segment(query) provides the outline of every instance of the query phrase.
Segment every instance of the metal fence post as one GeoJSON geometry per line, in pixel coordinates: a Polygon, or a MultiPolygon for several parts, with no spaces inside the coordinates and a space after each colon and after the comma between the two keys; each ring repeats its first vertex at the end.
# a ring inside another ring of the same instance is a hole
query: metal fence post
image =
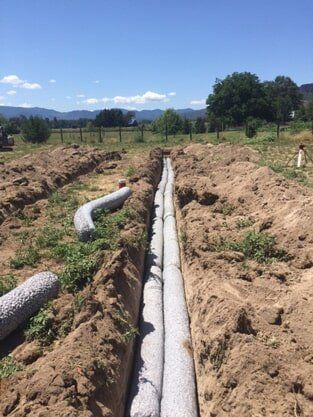
{"type": "Polygon", "coordinates": [[[80,133],[80,141],[83,142],[82,130],[81,126],[79,129],[80,133]]]}
{"type": "Polygon", "coordinates": [[[189,129],[190,141],[192,141],[192,124],[190,121],[189,127],[190,131],[189,129]]]}
{"type": "Polygon", "coordinates": [[[63,132],[62,126],[60,129],[61,141],[61,143],[64,143],[63,132]]]}
{"type": "Polygon", "coordinates": [[[122,142],[122,133],[121,126],[119,126],[119,141],[122,142]]]}
{"type": "Polygon", "coordinates": [[[141,128],[141,140],[144,141],[144,125],[142,125],[141,128]]]}
{"type": "Polygon", "coordinates": [[[101,125],[99,128],[99,143],[102,143],[101,129],[101,125]]]}

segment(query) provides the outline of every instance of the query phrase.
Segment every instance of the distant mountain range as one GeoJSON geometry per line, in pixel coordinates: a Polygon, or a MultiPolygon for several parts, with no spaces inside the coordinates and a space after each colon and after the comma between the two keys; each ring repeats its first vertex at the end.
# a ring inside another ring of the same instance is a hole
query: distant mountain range
{"type": "MultiPolygon", "coordinates": [[[[6,118],[17,117],[22,115],[27,117],[34,116],[39,116],[45,118],[53,119],[54,118],[66,120],[76,120],[81,118],[93,120],[101,110],[87,111],[89,110],[77,110],[66,112],[60,112],[52,109],[48,109],[37,107],[30,108],[6,106],[0,106],[0,114],[6,118]]],[[[164,111],[160,109],[156,109],[152,110],[146,110],[134,111],[136,120],[139,122],[146,121],[152,121],[161,116],[164,111]]],[[[205,117],[206,109],[194,110],[190,108],[180,109],[175,111],[182,116],[190,120],[194,120],[198,117],[205,117]]],[[[125,113],[128,111],[125,109],[120,109],[125,113]]]]}
{"type": "Polygon", "coordinates": [[[307,100],[309,99],[313,99],[313,83],[307,83],[309,84],[304,84],[299,87],[300,92],[303,94],[305,99],[307,100]]]}

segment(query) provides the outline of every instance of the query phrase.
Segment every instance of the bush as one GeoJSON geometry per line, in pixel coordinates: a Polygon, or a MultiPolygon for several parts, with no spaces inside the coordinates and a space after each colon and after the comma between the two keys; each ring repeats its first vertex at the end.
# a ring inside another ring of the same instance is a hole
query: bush
{"type": "Polygon", "coordinates": [[[22,134],[25,141],[33,143],[41,143],[46,142],[49,138],[51,134],[51,130],[49,126],[46,121],[39,117],[31,117],[24,121],[22,128],[22,134]]]}

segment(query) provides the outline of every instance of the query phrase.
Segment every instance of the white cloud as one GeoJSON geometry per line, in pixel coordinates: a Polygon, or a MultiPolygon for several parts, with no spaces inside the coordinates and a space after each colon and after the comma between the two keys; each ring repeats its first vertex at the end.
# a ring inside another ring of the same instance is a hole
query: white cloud
{"type": "Polygon", "coordinates": [[[7,94],[12,96],[16,94],[16,91],[14,90],[9,90],[7,93],[7,94]]]}
{"type": "Polygon", "coordinates": [[[100,80],[94,80],[93,83],[98,84],[100,83],[100,80]]]}
{"type": "Polygon", "coordinates": [[[20,79],[18,76],[14,75],[10,75],[3,77],[0,81],[0,82],[6,84],[10,84],[13,86],[28,89],[41,89],[41,85],[37,83],[30,83],[25,80],[20,79]]]}
{"type": "Polygon", "coordinates": [[[40,89],[42,88],[40,84],[36,83],[32,83],[26,82],[22,84],[21,87],[27,89],[32,89],[30,90],[36,89],[40,89]]]}
{"type": "MultiPolygon", "coordinates": [[[[107,103],[112,102],[117,105],[144,104],[148,102],[153,102],[157,101],[168,102],[170,101],[166,94],[161,94],[150,91],[148,91],[142,95],[128,96],[116,96],[112,98],[107,97],[96,99],[98,98],[87,98],[82,102],[89,105],[93,105],[99,103],[107,103]]],[[[85,97],[84,95],[80,94],[76,97],[85,97]]]]}
{"type": "Polygon", "coordinates": [[[56,80],[55,79],[51,79],[50,78],[49,83],[56,83],[56,80]]]}
{"type": "Polygon", "coordinates": [[[25,103],[20,104],[19,107],[28,108],[32,107],[32,105],[28,103],[25,102],[25,103]]]}
{"type": "Polygon", "coordinates": [[[176,96],[176,92],[171,92],[167,94],[169,95],[167,96],[176,96]]]}
{"type": "Polygon", "coordinates": [[[54,103],[55,99],[56,98],[51,98],[51,102],[52,100],[54,103]]]}
{"type": "Polygon", "coordinates": [[[67,99],[71,99],[72,97],[68,95],[69,96],[64,97],[67,99]]]}
{"type": "Polygon", "coordinates": [[[91,98],[84,100],[85,103],[90,105],[97,104],[99,101],[99,99],[94,98],[91,98]]]}
{"type": "Polygon", "coordinates": [[[18,76],[14,75],[10,75],[3,77],[0,81],[1,83],[8,84],[16,85],[16,86],[23,83],[24,81],[19,78],[18,76]]]}
{"type": "Polygon", "coordinates": [[[76,97],[79,98],[83,98],[86,96],[83,94],[77,94],[76,97]]]}
{"type": "Polygon", "coordinates": [[[206,100],[204,99],[200,99],[198,100],[194,100],[190,101],[190,104],[193,105],[204,105],[206,104],[206,100]]]}
{"type": "Polygon", "coordinates": [[[6,98],[4,96],[0,96],[0,100],[4,100],[6,98]]]}
{"type": "Polygon", "coordinates": [[[163,101],[166,99],[166,95],[157,93],[150,91],[148,91],[142,95],[130,96],[114,96],[113,100],[115,104],[143,104],[147,102],[154,101],[163,101]]]}

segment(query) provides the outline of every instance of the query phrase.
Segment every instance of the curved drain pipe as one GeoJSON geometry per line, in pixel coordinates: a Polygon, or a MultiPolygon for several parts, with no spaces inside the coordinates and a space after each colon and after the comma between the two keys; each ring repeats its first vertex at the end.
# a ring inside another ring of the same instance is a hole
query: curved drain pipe
{"type": "Polygon", "coordinates": [[[193,359],[191,351],[191,343],[188,314],[185,300],[183,280],[180,268],[180,258],[173,200],[174,174],[169,158],[164,163],[162,178],[155,196],[155,214],[152,226],[152,234],[148,259],[148,269],[143,291],[143,304],[140,325],[140,335],[135,365],[135,369],[131,387],[129,407],[126,416],[131,417],[198,417],[197,408],[195,378],[193,359]],[[163,263],[160,249],[161,241],[163,245],[163,263]],[[160,267],[160,262],[163,269],[163,275],[160,267]]]}
{"type": "Polygon", "coordinates": [[[17,287],[0,298],[0,341],[6,337],[27,319],[42,307],[44,303],[56,296],[59,290],[59,282],[57,276],[50,272],[43,272],[36,274],[17,287]]]}
{"type": "Polygon", "coordinates": [[[96,209],[114,209],[122,205],[125,201],[131,194],[131,190],[127,187],[124,187],[119,190],[103,197],[93,200],[85,204],[79,208],[76,212],[74,216],[74,223],[75,229],[80,240],[87,241],[93,238],[95,233],[95,226],[92,217],[96,209]]]}
{"type": "Polygon", "coordinates": [[[166,166],[164,166],[161,180],[155,195],[154,204],[154,215],[152,225],[152,233],[147,261],[147,271],[143,291],[142,310],[140,324],[140,332],[133,376],[130,392],[129,405],[126,414],[129,417],[160,417],[160,405],[162,389],[164,341],[162,276],[163,242],[163,198],[167,177],[167,171],[166,166]]]}

